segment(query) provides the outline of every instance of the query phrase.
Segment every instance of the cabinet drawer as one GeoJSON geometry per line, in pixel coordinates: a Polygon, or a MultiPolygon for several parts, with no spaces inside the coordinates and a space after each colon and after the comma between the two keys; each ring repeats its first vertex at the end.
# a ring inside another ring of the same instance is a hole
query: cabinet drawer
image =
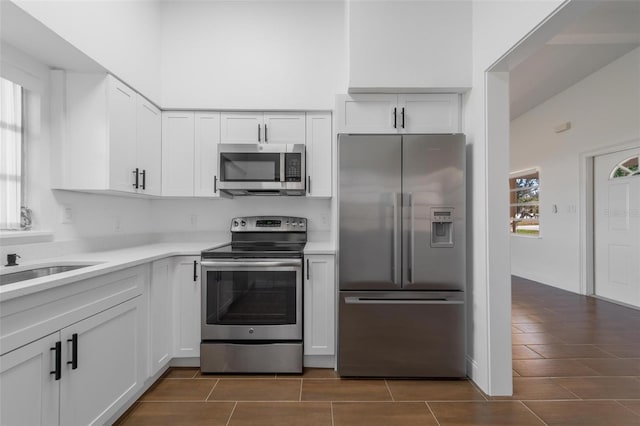
{"type": "Polygon", "coordinates": [[[94,278],[82,280],[61,287],[32,294],[27,296],[9,300],[0,304],[0,347],[3,354],[19,347],[111,307],[142,294],[148,264],[107,274],[94,278]]]}

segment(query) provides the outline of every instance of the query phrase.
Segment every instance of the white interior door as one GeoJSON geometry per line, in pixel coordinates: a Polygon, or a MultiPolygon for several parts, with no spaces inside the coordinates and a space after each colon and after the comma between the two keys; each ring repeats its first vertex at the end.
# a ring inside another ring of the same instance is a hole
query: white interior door
{"type": "Polygon", "coordinates": [[[640,147],[595,157],[594,166],[594,231],[595,271],[595,294],[619,302],[640,307],[640,172],[637,167],[640,154],[640,147]]]}

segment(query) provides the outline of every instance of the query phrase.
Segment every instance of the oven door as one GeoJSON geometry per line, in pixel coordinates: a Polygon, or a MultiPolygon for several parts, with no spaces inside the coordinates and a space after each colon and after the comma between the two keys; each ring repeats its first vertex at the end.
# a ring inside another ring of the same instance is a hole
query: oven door
{"type": "Polygon", "coordinates": [[[202,321],[201,332],[202,340],[222,340],[226,341],[243,340],[269,341],[276,340],[302,340],[302,258],[289,259],[248,259],[202,260],[202,321]]]}

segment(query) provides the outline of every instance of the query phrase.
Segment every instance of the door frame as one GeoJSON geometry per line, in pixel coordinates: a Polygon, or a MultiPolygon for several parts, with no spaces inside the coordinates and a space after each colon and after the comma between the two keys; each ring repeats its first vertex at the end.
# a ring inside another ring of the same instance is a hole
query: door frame
{"type": "Polygon", "coordinates": [[[594,210],[595,206],[594,197],[595,184],[594,179],[594,163],[595,157],[614,153],[621,151],[640,147],[640,137],[629,140],[601,147],[581,153],[579,159],[579,204],[580,208],[579,221],[579,231],[580,275],[579,286],[580,294],[595,296],[595,229],[594,210]]]}

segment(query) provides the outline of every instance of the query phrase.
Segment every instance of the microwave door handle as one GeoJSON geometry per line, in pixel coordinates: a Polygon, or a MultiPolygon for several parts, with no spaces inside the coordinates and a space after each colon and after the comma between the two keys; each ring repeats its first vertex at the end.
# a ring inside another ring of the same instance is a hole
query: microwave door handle
{"type": "Polygon", "coordinates": [[[280,182],[283,183],[286,181],[285,176],[285,157],[286,159],[285,153],[280,153],[280,182]]]}

